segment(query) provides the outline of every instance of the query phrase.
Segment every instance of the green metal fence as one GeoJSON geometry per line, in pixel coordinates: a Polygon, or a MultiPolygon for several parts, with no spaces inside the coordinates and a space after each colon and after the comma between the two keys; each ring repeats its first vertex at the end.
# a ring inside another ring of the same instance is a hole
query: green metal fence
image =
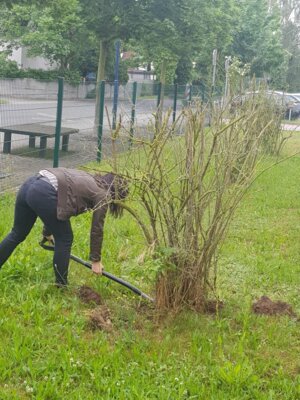
{"type": "MultiPolygon", "coordinates": [[[[97,83],[83,83],[77,86],[72,86],[60,78],[58,82],[38,81],[27,79],[0,79],[0,192],[19,185],[28,176],[35,173],[40,169],[55,166],[76,167],[91,161],[99,161],[111,155],[113,113],[113,84],[105,82],[97,83]],[[96,103],[97,92],[100,100],[96,103]]],[[[209,101],[209,94],[204,85],[163,85],[149,80],[148,82],[130,82],[124,86],[120,86],[117,106],[116,121],[118,132],[117,151],[126,151],[132,144],[134,139],[150,134],[149,125],[154,125],[157,112],[170,113],[170,124],[184,107],[192,106],[197,101],[209,101]]]]}

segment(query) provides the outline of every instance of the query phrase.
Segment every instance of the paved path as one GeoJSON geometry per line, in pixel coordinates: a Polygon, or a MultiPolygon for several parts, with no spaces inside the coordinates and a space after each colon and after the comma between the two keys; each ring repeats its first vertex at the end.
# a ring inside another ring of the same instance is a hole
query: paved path
{"type": "Polygon", "coordinates": [[[282,124],[282,129],[286,131],[300,131],[300,124],[282,124]]]}

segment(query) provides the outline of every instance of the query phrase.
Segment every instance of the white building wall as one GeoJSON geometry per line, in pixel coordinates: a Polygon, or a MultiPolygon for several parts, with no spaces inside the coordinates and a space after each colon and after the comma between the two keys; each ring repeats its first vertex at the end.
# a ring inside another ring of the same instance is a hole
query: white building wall
{"type": "Polygon", "coordinates": [[[21,68],[28,69],[28,68],[33,69],[52,70],[57,69],[57,64],[51,64],[49,61],[42,57],[28,57],[26,48],[22,48],[22,61],[21,68]]]}
{"type": "MultiPolygon", "coordinates": [[[[22,48],[17,48],[19,49],[14,49],[12,50],[12,54],[8,56],[8,59],[17,62],[18,67],[21,67],[22,61],[22,48]]],[[[7,50],[7,46],[5,45],[0,45],[0,52],[3,51],[7,50]]]]}
{"type": "Polygon", "coordinates": [[[16,61],[18,65],[18,67],[21,67],[22,61],[22,48],[18,48],[20,49],[15,49],[12,51],[12,55],[7,58],[11,60],[13,61],[16,61]]]}
{"type": "MultiPolygon", "coordinates": [[[[28,68],[33,69],[52,70],[57,69],[57,64],[55,63],[51,65],[49,61],[42,57],[30,57],[28,56],[26,48],[22,47],[20,47],[20,48],[12,50],[12,54],[7,58],[9,59],[16,62],[19,68],[28,69],[28,68]]],[[[6,46],[0,46],[0,51],[6,50],[6,46]]]]}

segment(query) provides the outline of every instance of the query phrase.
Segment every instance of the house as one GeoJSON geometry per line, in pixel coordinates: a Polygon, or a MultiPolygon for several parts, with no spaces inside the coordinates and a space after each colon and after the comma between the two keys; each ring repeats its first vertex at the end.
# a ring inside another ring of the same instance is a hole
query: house
{"type": "MultiPolygon", "coordinates": [[[[128,68],[127,72],[129,77],[129,82],[133,82],[135,81],[137,82],[152,81],[156,79],[156,77],[153,71],[149,71],[144,68],[141,65],[140,67],[134,68],[128,68]]],[[[124,61],[132,59],[136,56],[136,53],[132,51],[126,51],[121,53],[121,59],[124,61]]]]}
{"type": "Polygon", "coordinates": [[[129,81],[143,82],[146,81],[152,81],[156,79],[156,76],[153,71],[149,71],[137,69],[131,69],[128,69],[129,81]]]}

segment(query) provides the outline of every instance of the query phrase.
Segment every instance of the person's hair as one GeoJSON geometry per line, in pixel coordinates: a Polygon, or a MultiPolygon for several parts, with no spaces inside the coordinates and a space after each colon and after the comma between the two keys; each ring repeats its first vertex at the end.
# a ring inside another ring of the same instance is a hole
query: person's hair
{"type": "Polygon", "coordinates": [[[123,178],[118,175],[112,173],[108,173],[104,175],[96,175],[95,178],[101,187],[108,191],[111,199],[109,203],[109,211],[113,217],[118,218],[123,215],[123,209],[121,205],[115,202],[116,201],[124,200],[128,195],[129,191],[128,184],[127,180],[123,178]]]}

